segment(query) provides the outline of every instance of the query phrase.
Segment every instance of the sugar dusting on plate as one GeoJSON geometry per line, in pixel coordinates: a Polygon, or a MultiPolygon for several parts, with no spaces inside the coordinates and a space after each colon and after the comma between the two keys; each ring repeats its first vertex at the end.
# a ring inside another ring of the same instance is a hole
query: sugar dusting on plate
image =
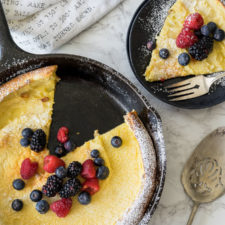
{"type": "MultiPolygon", "coordinates": [[[[168,15],[168,12],[171,7],[175,2],[175,0],[166,0],[162,1],[161,2],[160,0],[161,4],[154,4],[153,8],[152,8],[151,12],[147,17],[143,18],[140,17],[138,20],[139,26],[140,24],[141,29],[147,31],[150,35],[149,39],[151,40],[152,38],[150,37],[156,37],[160,32],[168,15]]],[[[143,55],[145,57],[149,55],[150,51],[147,47],[147,43],[143,43],[141,47],[139,49],[143,55]]]]}

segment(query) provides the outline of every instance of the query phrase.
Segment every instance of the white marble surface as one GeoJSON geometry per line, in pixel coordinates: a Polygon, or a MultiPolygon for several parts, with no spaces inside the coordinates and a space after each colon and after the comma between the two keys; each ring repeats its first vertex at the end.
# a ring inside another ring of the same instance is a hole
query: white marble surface
{"type": "MultiPolygon", "coordinates": [[[[142,0],[126,0],[120,6],[96,24],[84,32],[56,51],[55,52],[76,54],[92,58],[108,65],[120,72],[134,83],[148,99],[152,105],[159,113],[162,119],[167,153],[168,165],[166,181],[164,191],[158,207],[150,222],[151,225],[181,225],[186,223],[191,210],[192,202],[184,193],[180,180],[181,172],[184,164],[195,147],[204,136],[218,127],[225,125],[225,102],[212,108],[200,110],[186,110],[173,107],[161,102],[146,91],[136,79],[129,65],[126,53],[126,38],[128,26],[133,15],[142,0]]],[[[213,203],[201,205],[194,221],[193,225],[225,225],[225,195],[213,203]]]]}

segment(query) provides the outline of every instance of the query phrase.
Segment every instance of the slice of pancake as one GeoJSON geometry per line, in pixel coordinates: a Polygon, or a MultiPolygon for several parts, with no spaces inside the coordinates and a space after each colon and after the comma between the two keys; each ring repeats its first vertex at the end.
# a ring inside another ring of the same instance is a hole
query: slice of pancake
{"type": "Polygon", "coordinates": [[[48,137],[51,120],[54,98],[55,87],[57,80],[56,73],[57,66],[50,66],[33,71],[19,76],[0,86],[0,170],[0,175],[1,179],[0,184],[0,224],[32,224],[32,222],[23,222],[23,218],[26,217],[32,218],[32,216],[26,213],[31,205],[28,201],[30,192],[40,186],[46,180],[45,173],[42,166],[39,166],[38,173],[27,182],[26,188],[20,191],[13,189],[12,183],[14,179],[20,178],[20,169],[22,161],[27,158],[37,162],[41,165],[45,156],[50,152],[46,149],[39,153],[30,150],[30,148],[25,148],[20,145],[21,132],[24,128],[29,127],[35,130],[40,128],[44,130],[48,137]],[[25,214],[21,213],[17,213],[11,209],[11,201],[19,197],[24,203],[24,210],[25,214]]]}
{"type": "MultiPolygon", "coordinates": [[[[150,137],[147,131],[135,112],[128,113],[125,117],[125,122],[117,127],[106,133],[101,135],[96,132],[95,138],[87,142],[62,158],[65,162],[67,167],[72,161],[78,161],[82,163],[89,158],[91,150],[98,149],[101,155],[110,171],[110,175],[106,180],[100,181],[100,190],[93,196],[90,204],[85,206],[78,203],[77,196],[72,198],[73,204],[69,214],[64,218],[57,217],[55,213],[50,210],[45,214],[39,214],[35,208],[36,203],[30,200],[30,194],[32,190],[37,189],[41,190],[47,179],[51,175],[43,170],[44,157],[50,153],[47,149],[39,153],[31,151],[29,147],[25,148],[20,145],[21,132],[25,127],[29,127],[33,129],[43,129],[48,137],[51,120],[52,110],[54,99],[54,92],[57,79],[55,73],[56,67],[52,66],[31,72],[20,76],[0,87],[0,113],[7,112],[0,119],[0,174],[1,178],[0,185],[0,224],[5,225],[22,225],[26,224],[41,225],[66,225],[70,224],[83,225],[93,225],[97,224],[106,225],[122,224],[131,225],[138,224],[142,218],[150,202],[155,189],[156,181],[156,158],[154,148],[150,137]],[[12,185],[13,180],[20,178],[20,168],[22,161],[27,158],[39,163],[38,173],[33,177],[25,181],[26,184],[24,189],[19,191],[15,190],[12,185]],[[12,201],[17,198],[22,200],[24,205],[23,209],[18,212],[13,211],[11,207],[12,201]],[[114,148],[111,144],[111,138],[118,135],[122,140],[122,146],[118,148],[114,148]]],[[[54,198],[42,197],[50,204],[54,201],[60,199],[58,193],[54,198]]]]}
{"type": "Polygon", "coordinates": [[[185,18],[192,13],[197,12],[201,14],[204,20],[204,25],[212,21],[216,23],[219,28],[225,30],[225,8],[223,4],[220,0],[177,0],[176,2],[168,12],[168,16],[161,31],[159,36],[155,38],[157,47],[153,50],[151,60],[149,65],[146,70],[145,75],[146,80],[151,82],[154,81],[164,80],[176,77],[180,77],[190,75],[195,75],[206,74],[223,71],[225,70],[225,40],[220,42],[214,41],[213,51],[209,54],[207,58],[202,61],[198,61],[193,59],[190,62],[187,66],[181,66],[178,62],[178,58],[179,54],[183,52],[188,52],[184,49],[181,49],[176,46],[176,39],[178,35],[182,29],[185,18]],[[169,58],[165,60],[159,57],[159,52],[161,48],[166,48],[169,50],[170,54],[169,58]]]}

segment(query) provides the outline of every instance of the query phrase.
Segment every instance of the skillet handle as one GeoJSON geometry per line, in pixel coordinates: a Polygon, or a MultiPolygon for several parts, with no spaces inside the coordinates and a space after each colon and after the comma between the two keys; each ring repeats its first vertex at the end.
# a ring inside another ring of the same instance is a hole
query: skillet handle
{"type": "Polygon", "coordinates": [[[10,33],[5,16],[1,1],[0,2],[0,72],[1,72],[9,67],[12,63],[12,58],[14,61],[18,59],[23,59],[32,54],[30,54],[24,51],[15,44],[10,33]]]}

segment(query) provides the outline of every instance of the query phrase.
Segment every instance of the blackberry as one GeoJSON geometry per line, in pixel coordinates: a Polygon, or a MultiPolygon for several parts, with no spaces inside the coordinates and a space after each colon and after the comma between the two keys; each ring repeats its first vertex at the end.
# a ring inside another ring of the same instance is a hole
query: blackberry
{"type": "Polygon", "coordinates": [[[51,175],[53,176],[48,177],[47,181],[45,185],[43,185],[42,189],[42,193],[46,195],[48,197],[54,197],[60,190],[62,186],[62,181],[63,183],[62,179],[59,178],[55,175],[51,175]]]}
{"type": "Polygon", "coordinates": [[[35,131],[32,137],[30,146],[31,150],[36,151],[34,152],[39,152],[43,150],[45,148],[46,142],[46,136],[45,132],[41,129],[39,129],[35,131]]]}
{"type": "Polygon", "coordinates": [[[213,39],[211,37],[205,36],[196,43],[188,49],[189,54],[195,59],[201,61],[206,58],[207,58],[209,53],[212,51],[213,47],[213,39]]]}
{"type": "Polygon", "coordinates": [[[67,176],[71,178],[75,178],[76,177],[81,173],[82,169],[82,164],[76,161],[73,161],[73,162],[69,164],[67,171],[67,176]]]}
{"type": "Polygon", "coordinates": [[[203,35],[202,36],[201,29],[198,30],[195,30],[194,33],[199,39],[201,39],[203,35]]]}
{"type": "Polygon", "coordinates": [[[82,187],[82,185],[79,179],[75,178],[71,178],[73,179],[69,179],[63,186],[59,193],[60,197],[63,198],[69,198],[76,195],[80,190],[82,187]]]}

